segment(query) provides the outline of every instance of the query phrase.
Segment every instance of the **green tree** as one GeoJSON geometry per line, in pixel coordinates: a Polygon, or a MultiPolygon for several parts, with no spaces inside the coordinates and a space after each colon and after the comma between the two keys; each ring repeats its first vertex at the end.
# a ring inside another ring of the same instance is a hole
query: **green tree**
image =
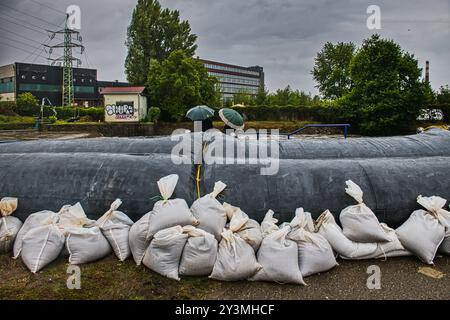
{"type": "Polygon", "coordinates": [[[439,104],[450,104],[450,90],[449,85],[445,85],[447,86],[441,86],[439,90],[436,95],[436,102],[439,104]]]}
{"type": "Polygon", "coordinates": [[[328,99],[334,99],[342,97],[345,94],[351,89],[352,83],[350,76],[349,66],[355,51],[355,45],[352,43],[345,43],[341,42],[334,44],[327,42],[322,49],[317,55],[315,59],[315,65],[311,73],[323,98],[328,99]]]}
{"type": "Polygon", "coordinates": [[[421,81],[421,70],[418,66],[418,62],[413,55],[403,51],[398,44],[391,40],[382,39],[379,35],[374,35],[370,38],[365,40],[361,48],[352,60],[350,67],[350,74],[353,84],[352,89],[338,102],[343,108],[346,115],[363,134],[376,135],[396,134],[408,132],[414,129],[415,121],[422,108],[426,107],[427,100],[426,95],[426,84],[421,81]]]}
{"type": "Polygon", "coordinates": [[[254,101],[254,99],[249,91],[249,90],[244,89],[240,89],[235,93],[233,95],[233,100],[234,104],[241,104],[247,106],[251,106],[255,104],[254,101]]]}
{"type": "Polygon", "coordinates": [[[170,54],[168,58],[161,63],[155,59],[151,60],[148,72],[147,88],[149,95],[149,101],[152,106],[160,108],[162,119],[179,121],[183,119],[188,109],[197,105],[205,104],[213,107],[219,105],[220,101],[220,96],[216,89],[217,79],[208,75],[207,71],[203,64],[181,50],[176,50],[170,54]]]}
{"type": "Polygon", "coordinates": [[[191,29],[188,21],[180,21],[179,11],[176,10],[162,9],[160,3],[156,0],[139,0],[133,12],[131,24],[128,28],[126,44],[128,48],[128,53],[125,64],[126,73],[129,82],[134,85],[144,85],[147,80],[147,76],[151,58],[161,63],[175,50],[183,50],[187,55],[192,57],[197,49],[196,42],[197,36],[191,33],[191,29]]]}
{"type": "Polygon", "coordinates": [[[39,103],[37,99],[32,93],[28,92],[23,92],[25,93],[22,93],[17,96],[16,105],[17,111],[16,109],[17,114],[24,116],[37,116],[39,113],[38,103],[39,103]]]}
{"type": "Polygon", "coordinates": [[[258,107],[259,106],[266,104],[268,95],[268,91],[264,88],[266,87],[261,86],[258,90],[258,91],[255,98],[255,103],[258,107]]]}

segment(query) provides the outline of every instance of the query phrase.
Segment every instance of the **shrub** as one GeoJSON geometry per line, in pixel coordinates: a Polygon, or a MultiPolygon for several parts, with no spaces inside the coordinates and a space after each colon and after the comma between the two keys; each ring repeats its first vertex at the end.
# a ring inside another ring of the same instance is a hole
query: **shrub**
{"type": "Polygon", "coordinates": [[[16,113],[22,116],[38,116],[40,111],[37,98],[32,94],[28,92],[25,92],[18,95],[16,103],[16,113]]]}
{"type": "Polygon", "coordinates": [[[149,121],[155,123],[156,123],[159,121],[161,113],[161,110],[157,107],[151,107],[148,112],[147,115],[148,122],[149,121]]]}
{"type": "Polygon", "coordinates": [[[17,115],[16,110],[16,103],[13,101],[0,101],[0,115],[11,116],[15,116],[17,115]]]}
{"type": "Polygon", "coordinates": [[[57,119],[58,120],[56,116],[49,116],[48,118],[51,124],[52,122],[52,124],[56,123],[57,119]]]}

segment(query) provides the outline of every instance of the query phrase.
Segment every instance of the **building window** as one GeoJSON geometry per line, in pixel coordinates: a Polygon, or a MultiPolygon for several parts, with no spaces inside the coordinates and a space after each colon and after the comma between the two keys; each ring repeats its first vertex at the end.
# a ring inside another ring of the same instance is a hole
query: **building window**
{"type": "Polygon", "coordinates": [[[0,83],[0,93],[10,93],[14,92],[14,86],[13,82],[7,82],[5,83],[0,83]]]}
{"type": "Polygon", "coordinates": [[[39,84],[19,84],[19,91],[30,91],[49,92],[60,92],[61,90],[61,86],[57,85],[39,84]]]}
{"type": "Polygon", "coordinates": [[[95,88],[91,86],[74,86],[74,92],[77,93],[85,93],[94,94],[95,92],[95,88]]]}

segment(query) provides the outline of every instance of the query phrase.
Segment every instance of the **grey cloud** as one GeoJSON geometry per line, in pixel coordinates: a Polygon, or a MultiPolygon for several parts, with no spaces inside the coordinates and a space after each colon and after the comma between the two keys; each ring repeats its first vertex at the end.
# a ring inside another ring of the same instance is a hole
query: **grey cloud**
{"type": "MultiPolygon", "coordinates": [[[[368,37],[373,33],[366,28],[366,7],[374,2],[367,0],[212,0],[161,0],[162,6],[180,10],[182,18],[190,21],[193,32],[198,35],[198,55],[204,58],[242,65],[260,65],[265,68],[267,85],[271,91],[289,84],[293,87],[316,93],[310,71],[313,66],[315,56],[325,42],[352,41],[360,45],[363,39],[368,37]]],[[[406,50],[415,54],[422,67],[427,59],[431,61],[431,80],[434,87],[449,83],[450,40],[450,5],[448,0],[423,1],[417,0],[380,0],[375,3],[381,7],[382,17],[382,28],[379,32],[382,36],[394,39],[406,50]]],[[[63,11],[71,3],[79,4],[82,10],[82,32],[90,61],[98,70],[100,79],[125,79],[124,68],[126,31],[136,0],[63,0],[57,1],[37,0],[63,11]]],[[[37,16],[47,18],[54,23],[58,21],[57,14],[28,0],[0,0],[0,2],[37,16]]],[[[9,63],[28,55],[15,49],[3,47],[0,51],[0,64],[9,63]]],[[[0,22],[2,27],[6,27],[41,41],[45,40],[45,35],[38,35],[26,29],[0,22]]],[[[46,25],[39,21],[32,21],[40,25],[46,25]]]]}

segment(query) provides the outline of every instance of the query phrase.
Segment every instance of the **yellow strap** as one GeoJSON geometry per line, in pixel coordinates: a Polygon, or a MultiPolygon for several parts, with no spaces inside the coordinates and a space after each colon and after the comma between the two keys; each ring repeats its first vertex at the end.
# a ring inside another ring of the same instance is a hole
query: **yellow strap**
{"type": "Polygon", "coordinates": [[[200,179],[201,165],[198,165],[197,170],[197,175],[196,179],[197,189],[198,198],[200,198],[200,179]]]}

